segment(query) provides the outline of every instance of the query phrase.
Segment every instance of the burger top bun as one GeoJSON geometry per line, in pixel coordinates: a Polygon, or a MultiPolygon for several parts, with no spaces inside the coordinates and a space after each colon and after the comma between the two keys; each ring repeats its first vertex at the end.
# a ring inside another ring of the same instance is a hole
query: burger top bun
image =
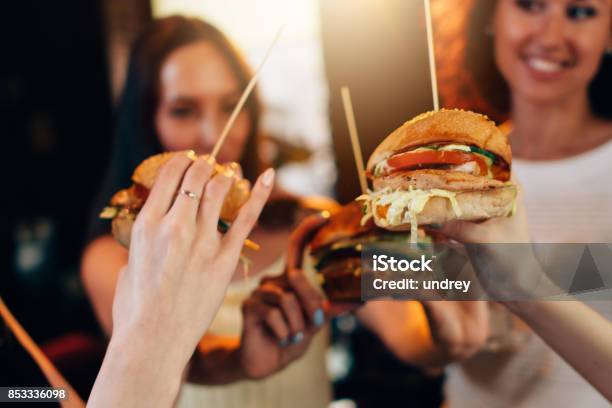
{"type": "Polygon", "coordinates": [[[472,112],[456,109],[451,110],[443,109],[424,113],[408,121],[389,135],[375,150],[370,157],[367,164],[367,169],[371,174],[377,164],[397,153],[408,149],[435,143],[446,142],[457,144],[473,145],[493,153],[500,157],[510,166],[512,158],[511,149],[506,135],[490,120],[486,116],[472,112]]]}
{"type": "MultiPolygon", "coordinates": [[[[194,161],[197,157],[192,151],[178,151],[158,154],[145,159],[135,170],[132,176],[132,181],[136,184],[143,186],[150,190],[153,186],[158,175],[163,165],[176,155],[186,155],[194,161]]],[[[225,199],[221,212],[221,218],[225,220],[232,221],[235,219],[241,206],[246,202],[250,194],[250,182],[245,179],[236,177],[225,199]]],[[[219,173],[227,170],[238,171],[240,167],[235,163],[230,163],[226,165],[215,164],[215,173],[219,173]]]]}
{"type": "Polygon", "coordinates": [[[356,201],[352,201],[331,215],[328,222],[318,230],[316,234],[310,242],[310,248],[313,253],[324,247],[342,239],[352,237],[375,228],[373,222],[369,222],[365,225],[361,226],[361,220],[363,216],[362,211],[362,207],[360,203],[356,201]]]}
{"type": "Polygon", "coordinates": [[[197,156],[191,151],[179,151],[175,152],[167,152],[158,154],[150,157],[141,162],[135,170],[132,176],[132,181],[145,187],[150,190],[153,186],[156,179],[163,165],[176,155],[185,155],[194,160],[197,156]]]}

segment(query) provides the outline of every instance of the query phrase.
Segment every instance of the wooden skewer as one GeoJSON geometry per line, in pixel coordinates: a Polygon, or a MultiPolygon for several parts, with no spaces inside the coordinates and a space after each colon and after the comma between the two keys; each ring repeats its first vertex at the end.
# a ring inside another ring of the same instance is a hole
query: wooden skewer
{"type": "Polygon", "coordinates": [[[429,62],[431,85],[433,100],[434,110],[439,110],[439,104],[437,82],[435,54],[433,35],[433,29],[431,11],[430,0],[424,0],[425,15],[427,36],[428,46],[429,62]]]}
{"type": "Polygon", "coordinates": [[[360,184],[362,192],[362,194],[367,194],[368,187],[365,175],[365,171],[363,158],[360,146],[352,103],[349,88],[346,86],[342,86],[341,91],[342,99],[350,137],[360,184]]]}
{"type": "Polygon", "coordinates": [[[268,49],[261,63],[245,89],[225,126],[210,155],[212,159],[215,159],[224,141],[243,107],[257,82],[260,73],[272,50],[278,41],[284,28],[283,24],[279,29],[272,43],[268,49]]]}
{"type": "Polygon", "coordinates": [[[85,405],[77,393],[37,345],[13,315],[0,296],[0,314],[8,327],[13,333],[16,339],[32,358],[49,382],[50,386],[57,388],[64,388],[69,399],[61,401],[62,407],[84,407],[85,405]]]}

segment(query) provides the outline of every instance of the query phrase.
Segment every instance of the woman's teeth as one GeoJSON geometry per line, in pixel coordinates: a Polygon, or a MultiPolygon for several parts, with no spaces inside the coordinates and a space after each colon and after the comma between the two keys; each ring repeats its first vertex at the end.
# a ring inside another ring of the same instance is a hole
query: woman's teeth
{"type": "Polygon", "coordinates": [[[539,58],[527,58],[527,63],[532,69],[547,73],[552,73],[561,71],[564,68],[562,63],[539,58]]]}

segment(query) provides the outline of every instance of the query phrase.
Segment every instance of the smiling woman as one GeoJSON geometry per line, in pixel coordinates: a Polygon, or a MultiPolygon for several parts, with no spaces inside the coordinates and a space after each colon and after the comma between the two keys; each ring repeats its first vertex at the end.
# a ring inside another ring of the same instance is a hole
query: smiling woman
{"type": "Polygon", "coordinates": [[[499,69],[514,94],[540,103],[567,97],[573,93],[584,91],[599,69],[603,53],[610,44],[610,2],[606,0],[564,0],[560,1],[528,0],[501,0],[493,17],[495,58],[499,69]]]}
{"type": "MultiPolygon", "coordinates": [[[[578,84],[563,81],[563,87],[588,87],[588,98],[592,112],[603,118],[612,118],[612,108],[606,94],[612,85],[612,43],[607,22],[612,4],[609,0],[567,0],[558,1],[530,0],[435,0],[432,4],[436,34],[439,86],[443,105],[475,110],[486,113],[498,121],[506,120],[510,113],[511,96],[509,86],[513,83],[540,97],[544,96],[519,80],[518,75],[531,76],[531,85],[537,78],[554,80],[556,76],[565,76],[580,58],[580,75],[571,69],[573,78],[583,82],[578,84]],[[518,50],[516,41],[524,42],[533,36],[550,42],[550,30],[561,30],[573,39],[564,52],[558,49],[550,50],[551,45],[540,43],[539,57],[535,58],[533,41],[528,52],[524,47],[518,50]],[[498,6],[512,12],[501,14],[505,21],[494,21],[498,6]],[[495,23],[513,23],[513,30],[501,32],[495,23]],[[514,41],[514,47],[498,47],[501,41],[508,45],[508,40],[514,41]],[[514,60],[513,65],[501,65],[502,57],[507,63],[514,60]],[[549,32],[544,38],[538,33],[545,29],[549,32]],[[548,54],[546,58],[541,58],[544,51],[548,54]],[[523,16],[520,20],[507,20],[523,16]]],[[[564,93],[563,89],[556,89],[554,93],[564,93]]]]}
{"type": "MultiPolygon", "coordinates": [[[[612,109],[609,92],[612,86],[611,24],[612,0],[464,0],[465,8],[456,8],[456,2],[437,0],[434,9],[438,22],[447,17],[456,24],[437,24],[438,49],[451,50],[447,55],[440,53],[440,88],[444,105],[483,110],[499,120],[511,119],[506,124],[513,153],[513,176],[521,184],[531,240],[538,242],[612,242],[612,232],[609,211],[612,206],[612,165],[608,159],[612,153],[612,109]],[[453,14],[459,9],[466,14],[453,14]]],[[[450,368],[445,391],[450,407],[471,407],[476,399],[484,406],[502,405],[549,406],[553,404],[567,406],[609,407],[608,402],[534,334],[522,332],[524,340],[501,353],[481,352],[464,364],[450,368]]],[[[520,324],[507,314],[493,324],[509,326],[503,336],[508,339],[520,333],[520,324]]],[[[612,315],[610,302],[589,302],[590,306],[610,320],[612,315]]],[[[547,259],[554,259],[559,253],[545,253],[547,259]]],[[[574,347],[571,339],[567,339],[566,347],[574,347]]]]}

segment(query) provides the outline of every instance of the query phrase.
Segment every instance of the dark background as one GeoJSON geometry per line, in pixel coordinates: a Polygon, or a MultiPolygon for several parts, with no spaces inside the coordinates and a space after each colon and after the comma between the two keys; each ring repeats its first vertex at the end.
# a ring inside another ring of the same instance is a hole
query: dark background
{"type": "Polygon", "coordinates": [[[75,271],[64,270],[76,266],[83,241],[83,227],[89,215],[89,204],[104,170],[109,147],[111,109],[106,60],[99,11],[95,2],[71,1],[59,2],[40,2],[34,7],[18,2],[7,3],[1,28],[3,62],[0,66],[1,107],[0,128],[4,143],[3,171],[2,252],[2,295],[11,305],[27,296],[36,308],[19,310],[19,306],[14,306],[25,323],[32,317],[38,324],[31,329],[33,335],[44,336],[53,332],[57,324],[71,319],[70,315],[79,313],[78,309],[63,310],[47,307],[45,301],[57,295],[54,291],[67,291],[76,296],[76,287],[60,278],[75,271]],[[38,262],[22,262],[22,254],[36,252],[42,249],[38,262]],[[24,285],[28,286],[26,291],[19,291],[24,285]]]}
{"type": "MultiPolygon", "coordinates": [[[[95,339],[99,338],[98,328],[79,281],[78,267],[87,222],[90,215],[90,203],[105,169],[111,138],[111,98],[101,8],[97,1],[66,0],[59,2],[8,2],[4,3],[0,30],[2,61],[0,68],[0,132],[3,141],[2,178],[2,211],[0,217],[0,294],[29,333],[56,361],[59,368],[69,371],[74,360],[69,357],[72,352],[96,360],[100,353],[95,339]]],[[[0,346],[0,353],[18,359],[14,339],[7,335],[0,346]]],[[[12,377],[19,366],[3,364],[0,370],[7,379],[12,377]]],[[[83,387],[80,367],[71,377],[77,387],[83,387]]]]}
{"type": "Polygon", "coordinates": [[[364,158],[365,162],[376,146],[390,133],[406,121],[420,113],[433,109],[424,18],[423,1],[387,0],[383,2],[366,0],[321,0],[322,33],[325,65],[330,95],[330,118],[338,170],[337,194],[340,203],[347,203],[360,194],[359,184],[339,88],[344,85],[349,86],[364,158]]]}

